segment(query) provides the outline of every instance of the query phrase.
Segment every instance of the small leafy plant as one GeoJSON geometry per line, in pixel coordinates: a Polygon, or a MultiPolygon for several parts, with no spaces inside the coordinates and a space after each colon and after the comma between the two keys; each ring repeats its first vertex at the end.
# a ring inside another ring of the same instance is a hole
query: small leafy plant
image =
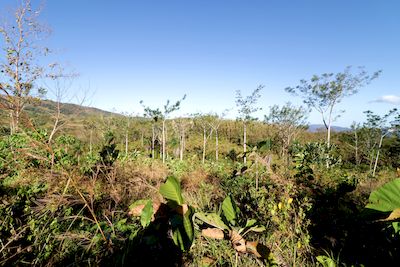
{"type": "Polygon", "coordinates": [[[208,226],[208,227],[201,230],[202,236],[214,239],[228,239],[231,243],[232,246],[237,253],[249,253],[255,255],[257,258],[271,260],[271,255],[266,247],[258,243],[258,241],[249,241],[244,238],[250,232],[260,233],[266,230],[264,226],[258,224],[258,222],[254,219],[247,220],[245,225],[239,226],[238,223],[238,216],[240,211],[230,196],[228,196],[223,200],[221,207],[222,213],[210,213],[198,212],[194,214],[194,218],[199,220],[201,224],[208,226]]]}
{"type": "Polygon", "coordinates": [[[149,227],[152,223],[155,224],[162,223],[167,221],[171,232],[171,237],[175,244],[177,246],[183,251],[187,251],[192,245],[194,237],[194,232],[192,220],[193,212],[193,208],[187,205],[183,200],[180,183],[177,178],[171,176],[167,178],[165,183],[161,185],[159,191],[162,196],[167,200],[166,204],[161,203],[148,199],[135,201],[130,207],[131,213],[134,216],[140,216],[141,225],[145,228],[149,227]],[[157,220],[158,219],[165,219],[163,220],[157,220]]]}

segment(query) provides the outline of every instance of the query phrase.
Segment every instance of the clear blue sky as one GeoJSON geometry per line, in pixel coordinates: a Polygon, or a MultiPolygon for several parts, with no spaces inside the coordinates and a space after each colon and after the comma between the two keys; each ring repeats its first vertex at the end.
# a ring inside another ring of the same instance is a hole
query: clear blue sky
{"type": "MultiPolygon", "coordinates": [[[[337,0],[326,1],[316,0],[312,1],[198,0],[123,1],[87,0],[47,0],[42,18],[54,30],[48,45],[57,51],[58,58],[78,71],[81,75],[75,82],[73,90],[88,89],[94,93],[90,105],[108,110],[141,112],[140,100],[151,106],[162,106],[167,99],[175,100],[187,94],[180,113],[218,111],[235,107],[235,90],[242,90],[243,94],[248,94],[260,84],[266,85],[259,103],[264,109],[259,115],[267,113],[269,106],[290,101],[299,105],[300,100],[289,95],[284,91],[284,87],[297,85],[299,80],[320,73],[342,71],[347,65],[365,66],[368,71],[384,70],[381,77],[356,95],[344,101],[338,108],[347,111],[337,120],[336,125],[347,126],[353,121],[364,121],[363,111],[369,109],[381,114],[397,105],[384,102],[370,102],[392,94],[392,102],[399,104],[400,88],[400,1],[337,0]]],[[[320,116],[313,112],[309,119],[311,123],[321,123],[320,116]]],[[[19,1],[1,0],[0,10],[19,1]]],[[[229,116],[236,116],[233,110],[229,116]]]]}

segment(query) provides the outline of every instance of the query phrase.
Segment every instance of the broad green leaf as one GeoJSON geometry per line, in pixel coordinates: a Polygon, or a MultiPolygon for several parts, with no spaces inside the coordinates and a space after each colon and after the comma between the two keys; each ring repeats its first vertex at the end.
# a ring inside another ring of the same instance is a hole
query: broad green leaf
{"type": "Polygon", "coordinates": [[[266,229],[264,226],[253,226],[255,227],[251,227],[248,231],[250,231],[258,233],[264,232],[266,229]]]}
{"type": "Polygon", "coordinates": [[[151,200],[148,200],[145,206],[142,211],[141,216],[141,225],[145,228],[150,224],[153,214],[153,204],[151,200]]]}
{"type": "Polygon", "coordinates": [[[400,231],[400,222],[392,222],[392,226],[395,232],[395,233],[399,233],[400,231]]]}
{"type": "Polygon", "coordinates": [[[376,210],[382,212],[389,212],[393,211],[398,208],[400,208],[400,179],[396,179],[384,185],[372,192],[369,198],[369,204],[367,204],[366,208],[376,210]]]}
{"type": "Polygon", "coordinates": [[[183,239],[182,234],[179,228],[177,228],[173,230],[172,234],[172,238],[176,246],[177,246],[182,250],[180,251],[185,251],[185,247],[183,239]]]}
{"type": "Polygon", "coordinates": [[[183,198],[182,196],[180,182],[175,177],[171,176],[169,177],[168,177],[165,183],[161,185],[159,190],[161,195],[168,200],[174,201],[175,202],[179,205],[183,205],[183,198]]]}
{"type": "Polygon", "coordinates": [[[191,212],[186,212],[183,216],[183,225],[187,236],[190,242],[192,243],[194,238],[194,234],[192,221],[190,217],[191,212]]]}
{"type": "Polygon", "coordinates": [[[132,204],[129,207],[129,214],[130,214],[134,216],[141,216],[143,210],[145,206],[149,200],[145,199],[141,199],[136,201],[132,204]]]}
{"type": "Polygon", "coordinates": [[[257,221],[254,219],[249,219],[251,220],[247,220],[245,227],[246,228],[251,227],[255,225],[256,225],[257,221]]]}
{"type": "Polygon", "coordinates": [[[198,212],[194,214],[194,218],[195,217],[207,224],[213,226],[222,230],[229,230],[229,227],[224,223],[219,215],[215,213],[206,213],[198,212]]]}
{"type": "Polygon", "coordinates": [[[233,202],[231,197],[229,196],[227,196],[224,200],[222,204],[222,208],[223,214],[227,221],[233,225],[235,225],[235,221],[237,217],[237,211],[236,207],[233,202]]]}
{"type": "Polygon", "coordinates": [[[320,255],[322,256],[317,256],[316,258],[319,263],[324,267],[336,267],[335,261],[330,258],[326,256],[324,256],[320,255]]]}
{"type": "Polygon", "coordinates": [[[239,233],[243,233],[243,236],[250,232],[254,232],[259,233],[263,232],[267,229],[263,226],[257,225],[259,226],[255,226],[242,228],[239,230],[239,233]]]}

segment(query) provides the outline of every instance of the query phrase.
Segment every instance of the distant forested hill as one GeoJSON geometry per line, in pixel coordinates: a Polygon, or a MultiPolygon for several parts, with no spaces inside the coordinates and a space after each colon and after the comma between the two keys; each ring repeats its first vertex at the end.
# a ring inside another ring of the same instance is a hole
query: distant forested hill
{"type": "MultiPolygon", "coordinates": [[[[310,126],[309,124],[308,130],[309,132],[313,132],[324,131],[326,130],[325,126],[321,124],[311,124],[310,126]]],[[[350,128],[338,126],[330,126],[332,127],[332,131],[337,132],[342,132],[349,131],[350,129],[350,128]]]]}
{"type": "MultiPolygon", "coordinates": [[[[114,113],[96,108],[91,107],[87,107],[75,104],[67,103],[61,103],[61,117],[63,121],[68,121],[69,126],[67,128],[79,126],[84,126],[85,122],[93,118],[108,117],[118,117],[122,115],[114,113]]],[[[36,103],[27,105],[24,110],[24,111],[35,125],[48,128],[52,126],[54,122],[54,117],[57,112],[57,102],[50,100],[41,100],[36,103]]],[[[0,108],[0,127],[9,127],[9,116],[7,111],[0,108]]]]}

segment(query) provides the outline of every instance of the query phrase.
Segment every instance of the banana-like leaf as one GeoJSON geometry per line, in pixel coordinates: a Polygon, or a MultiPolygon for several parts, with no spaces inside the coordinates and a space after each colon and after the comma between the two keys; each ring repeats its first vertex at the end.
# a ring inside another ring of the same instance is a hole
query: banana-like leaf
{"type": "Polygon", "coordinates": [[[190,212],[186,212],[183,216],[183,224],[185,231],[186,234],[188,238],[190,243],[192,243],[194,238],[194,231],[192,222],[191,218],[191,214],[192,212],[188,211],[190,212]]]}
{"type": "Polygon", "coordinates": [[[196,212],[193,217],[196,218],[197,218],[207,224],[222,230],[229,230],[229,227],[224,223],[219,215],[215,213],[208,213],[196,212]]]}
{"type": "Polygon", "coordinates": [[[366,208],[382,212],[391,212],[399,208],[400,208],[400,179],[396,179],[384,185],[372,192],[369,198],[369,204],[367,204],[366,208]]]}
{"type": "Polygon", "coordinates": [[[145,206],[142,211],[141,216],[141,225],[145,228],[149,225],[152,219],[153,215],[153,205],[152,200],[148,200],[145,206]]]}
{"type": "Polygon", "coordinates": [[[180,182],[175,177],[171,176],[169,177],[168,177],[165,183],[161,185],[159,191],[162,196],[168,200],[176,202],[176,204],[181,205],[183,204],[183,198],[182,196],[180,182]]]}
{"type": "Polygon", "coordinates": [[[129,212],[130,215],[135,216],[140,216],[140,221],[142,226],[145,228],[149,225],[153,217],[154,213],[153,203],[152,200],[148,199],[142,199],[136,201],[132,204],[129,207],[130,211],[129,212]]]}
{"type": "Polygon", "coordinates": [[[172,234],[172,238],[176,246],[177,246],[182,250],[180,251],[185,251],[186,249],[182,234],[179,228],[177,228],[173,230],[172,234]]]}
{"type": "Polygon", "coordinates": [[[237,217],[237,212],[238,210],[231,197],[229,196],[227,196],[224,200],[222,204],[222,208],[223,214],[226,219],[230,224],[235,225],[237,217]]]}

